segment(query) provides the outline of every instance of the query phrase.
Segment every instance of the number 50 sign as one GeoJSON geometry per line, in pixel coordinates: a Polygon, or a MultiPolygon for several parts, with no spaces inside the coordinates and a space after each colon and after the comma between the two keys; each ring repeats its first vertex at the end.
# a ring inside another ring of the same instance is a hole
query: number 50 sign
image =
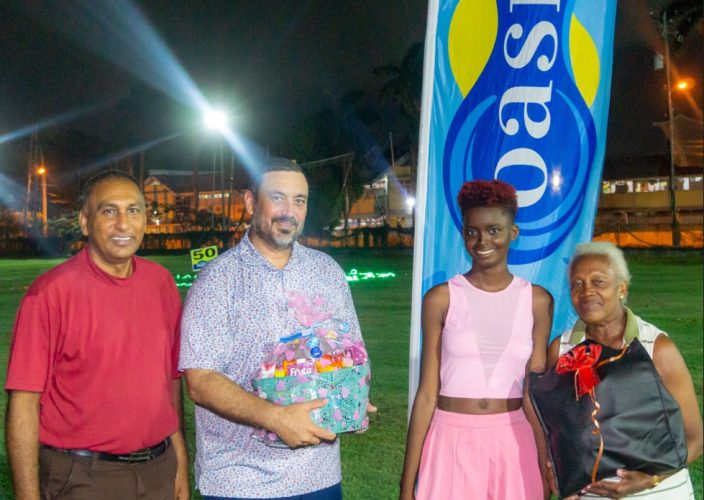
{"type": "Polygon", "coordinates": [[[218,253],[218,246],[209,246],[201,248],[190,250],[190,252],[193,272],[198,272],[206,263],[212,260],[217,257],[218,253]]]}

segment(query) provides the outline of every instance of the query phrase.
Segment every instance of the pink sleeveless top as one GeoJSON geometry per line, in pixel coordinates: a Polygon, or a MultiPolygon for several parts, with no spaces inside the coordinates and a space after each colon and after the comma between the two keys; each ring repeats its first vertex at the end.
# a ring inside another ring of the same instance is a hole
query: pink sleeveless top
{"type": "Polygon", "coordinates": [[[498,292],[487,292],[475,287],[462,275],[457,275],[448,281],[450,303],[441,339],[440,395],[463,398],[492,398],[501,399],[522,397],[526,364],[532,352],[532,332],[533,324],[531,283],[515,276],[509,286],[498,292]]]}

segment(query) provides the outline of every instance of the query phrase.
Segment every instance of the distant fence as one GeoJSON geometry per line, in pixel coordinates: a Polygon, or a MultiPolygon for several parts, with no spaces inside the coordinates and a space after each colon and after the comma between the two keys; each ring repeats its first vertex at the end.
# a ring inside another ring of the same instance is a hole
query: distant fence
{"type": "MultiPolygon", "coordinates": [[[[672,229],[664,224],[657,226],[647,226],[632,224],[623,224],[617,223],[607,226],[603,225],[595,227],[594,240],[599,241],[609,241],[623,248],[656,247],[672,247],[672,229]]],[[[704,249],[704,234],[700,226],[695,228],[690,225],[680,227],[680,247],[704,249]]]]}
{"type": "Polygon", "coordinates": [[[46,238],[0,238],[0,255],[4,257],[20,258],[41,257],[57,257],[67,255],[71,253],[71,247],[75,242],[59,237],[50,237],[46,238]]]}
{"type": "MultiPolygon", "coordinates": [[[[201,231],[174,234],[168,233],[150,233],[145,235],[140,251],[140,255],[159,254],[181,254],[200,247],[215,245],[223,251],[238,244],[245,231],[201,231]]],[[[404,228],[382,231],[377,228],[357,228],[346,236],[315,236],[307,235],[300,238],[301,243],[316,248],[413,248],[413,237],[411,228],[404,228]]],[[[73,237],[50,237],[48,238],[0,238],[0,256],[12,258],[53,257],[65,257],[81,249],[84,244],[84,240],[77,240],[73,237]]]]}
{"type": "MultiPolygon", "coordinates": [[[[385,231],[378,228],[357,228],[346,236],[322,236],[304,235],[299,239],[302,244],[315,248],[345,248],[376,249],[413,248],[413,236],[411,228],[390,229],[385,231]]],[[[231,232],[223,231],[202,231],[175,234],[155,233],[146,234],[140,251],[140,255],[159,254],[181,254],[196,248],[215,245],[221,250],[229,249],[240,241],[244,231],[231,232]]],[[[12,258],[63,257],[70,255],[83,247],[84,241],[73,238],[49,237],[47,238],[0,238],[0,256],[12,258]]],[[[594,240],[610,241],[623,248],[654,247],[671,247],[671,232],[666,229],[647,230],[618,224],[609,228],[603,227],[600,232],[595,232],[594,240]]],[[[704,237],[702,231],[686,228],[681,231],[681,248],[704,248],[704,237]]]]}

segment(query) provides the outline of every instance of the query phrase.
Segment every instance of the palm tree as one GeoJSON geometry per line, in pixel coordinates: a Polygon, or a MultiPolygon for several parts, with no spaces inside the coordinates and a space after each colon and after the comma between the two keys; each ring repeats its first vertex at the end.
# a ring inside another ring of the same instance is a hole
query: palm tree
{"type": "Polygon", "coordinates": [[[364,185],[385,169],[386,164],[372,132],[373,126],[381,121],[376,105],[367,93],[360,91],[353,91],[342,96],[339,101],[324,107],[314,114],[306,117],[287,135],[287,143],[278,147],[283,156],[294,158],[305,167],[311,190],[311,198],[306,227],[313,233],[325,233],[332,229],[340,219],[347,220],[350,207],[364,191],[364,185]]]}
{"type": "Polygon", "coordinates": [[[404,135],[403,139],[407,141],[411,158],[411,167],[416,167],[417,161],[418,139],[422,93],[422,78],[423,72],[424,46],[423,42],[416,42],[407,50],[399,66],[389,65],[378,67],[373,70],[375,75],[386,77],[387,81],[380,90],[379,97],[382,102],[394,105],[398,110],[404,126],[404,135]]]}
{"type": "Polygon", "coordinates": [[[682,46],[692,31],[699,31],[700,35],[704,33],[704,3],[700,0],[674,0],[662,7],[660,18],[661,20],[666,19],[673,25],[667,29],[672,35],[672,48],[676,50],[682,46]]]}

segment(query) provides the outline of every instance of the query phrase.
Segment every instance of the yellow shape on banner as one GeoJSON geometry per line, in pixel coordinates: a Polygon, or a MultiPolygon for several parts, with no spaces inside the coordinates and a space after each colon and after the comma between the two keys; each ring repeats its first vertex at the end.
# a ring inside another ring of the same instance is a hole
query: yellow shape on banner
{"type": "Polygon", "coordinates": [[[461,0],[457,5],[452,18],[448,36],[448,53],[451,69],[456,82],[463,96],[467,95],[476,82],[486,65],[495,44],[498,30],[498,15],[496,0],[461,0]]]}
{"type": "Polygon", "coordinates": [[[569,46],[572,69],[577,87],[587,105],[591,108],[597,93],[599,87],[600,75],[600,60],[596,46],[589,33],[579,21],[575,15],[572,15],[570,25],[569,46]]]}

